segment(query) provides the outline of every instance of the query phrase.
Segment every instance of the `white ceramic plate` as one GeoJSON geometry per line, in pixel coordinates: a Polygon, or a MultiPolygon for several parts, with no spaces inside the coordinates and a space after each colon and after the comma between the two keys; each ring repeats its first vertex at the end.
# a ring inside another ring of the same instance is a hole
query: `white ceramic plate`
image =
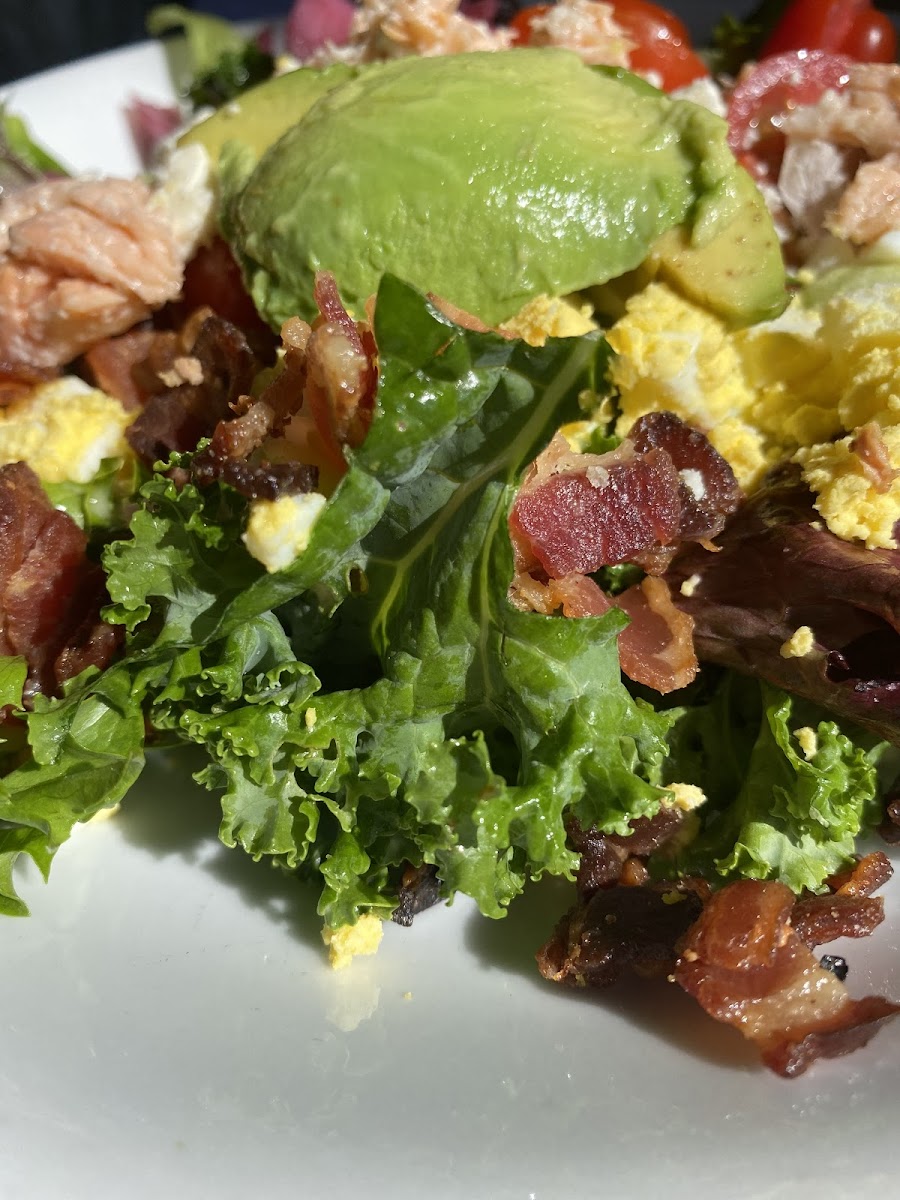
{"type": "MultiPolygon", "coordinates": [[[[81,828],[58,855],[48,887],[25,871],[21,883],[34,912],[29,920],[0,922],[0,1196],[4,1200],[231,1200],[238,1197],[421,1200],[531,1200],[662,1197],[668,1200],[769,1200],[850,1196],[871,1200],[900,1195],[900,1138],[897,1131],[900,1021],[881,1031],[866,1049],[787,1083],[763,1071],[737,1034],[710,1021],[675,987],[623,988],[602,998],[557,989],[538,978],[532,955],[569,899],[558,886],[540,887],[519,901],[505,922],[486,922],[466,902],[421,915],[410,932],[389,925],[380,954],[335,974],[324,965],[313,896],[282,875],[218,844],[216,802],[185,780],[191,760],[178,756],[152,763],[117,818],[81,828]]],[[[120,105],[133,93],[163,102],[171,95],[162,54],[147,44],[50,72],[9,88],[12,106],[30,119],[34,133],[75,168],[128,172],[136,167],[120,105]]],[[[853,991],[900,995],[900,884],[892,890],[888,923],[868,942],[847,947],[853,991]]]]}

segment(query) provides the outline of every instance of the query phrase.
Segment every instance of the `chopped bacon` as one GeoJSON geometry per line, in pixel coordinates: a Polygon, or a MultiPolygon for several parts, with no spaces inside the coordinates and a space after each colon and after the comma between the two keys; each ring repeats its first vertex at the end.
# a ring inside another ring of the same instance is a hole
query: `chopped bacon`
{"type": "Polygon", "coordinates": [[[898,474],[897,470],[892,466],[889,452],[884,440],[881,427],[876,421],[869,421],[858,430],[851,444],[851,449],[858,457],[866,474],[876,491],[884,495],[889,491],[898,474]]]}
{"type": "Polygon", "coordinates": [[[649,575],[639,584],[634,585],[613,599],[613,603],[630,616],[629,625],[619,634],[618,647],[621,667],[628,677],[663,694],[685,687],[696,677],[699,666],[693,643],[693,620],[674,606],[668,585],[664,580],[649,575]]]}
{"type": "Polygon", "coordinates": [[[219,317],[210,316],[202,323],[191,353],[200,362],[203,378],[200,384],[183,383],[152,397],[127,431],[128,440],[137,455],[150,467],[156,460],[166,460],[173,451],[192,451],[200,439],[211,436],[218,422],[231,414],[230,406],[249,391],[258,365],[241,331],[219,317]]]}
{"type": "Polygon", "coordinates": [[[657,851],[677,834],[684,820],[684,811],[672,805],[662,805],[652,818],[636,818],[630,822],[631,832],[625,836],[601,832],[595,829],[583,830],[574,819],[567,820],[566,829],[571,846],[580,856],[577,884],[579,899],[588,899],[600,888],[619,882],[628,860],[642,859],[657,851]]]}
{"type": "Polygon", "coordinates": [[[315,277],[314,296],[322,318],[314,324],[307,348],[309,377],[308,400],[328,421],[339,444],[357,447],[362,444],[372,420],[377,384],[377,351],[371,329],[367,323],[354,321],[343,307],[333,275],[327,272],[318,272],[315,277]]]}
{"type": "Polygon", "coordinates": [[[644,454],[653,448],[665,450],[679,473],[681,509],[678,533],[681,540],[709,541],[718,535],[725,526],[726,517],[736,511],[742,496],[731,467],[712,445],[704,433],[667,411],[646,413],[636,421],[628,434],[638,454],[644,454]]]}
{"type": "Polygon", "coordinates": [[[398,903],[391,916],[392,921],[404,927],[410,927],[416,915],[438,903],[440,898],[441,886],[435,867],[427,864],[417,867],[407,864],[402,875],[398,895],[398,903]]]}
{"type": "Polygon", "coordinates": [[[804,1072],[816,1058],[842,1055],[865,1044],[885,1019],[900,1011],[900,1006],[878,996],[853,1001],[837,976],[822,966],[791,925],[794,896],[782,883],[745,880],[730,884],[712,896],[685,939],[674,974],[677,982],[714,1018],[733,1025],[757,1046],[767,1067],[789,1078],[804,1072]]]}
{"type": "Polygon", "coordinates": [[[544,978],[571,986],[605,988],[614,984],[627,968],[644,977],[665,974],[671,971],[676,961],[676,946],[701,911],[701,899],[691,891],[673,893],[650,887],[615,886],[598,889],[585,903],[577,905],[561,920],[552,936],[537,953],[538,967],[544,978]]]}
{"type": "Polygon", "coordinates": [[[119,336],[102,340],[88,350],[84,357],[85,364],[97,387],[119,400],[126,410],[131,411],[139,409],[147,398],[147,393],[136,376],[135,369],[147,360],[156,339],[162,336],[152,329],[136,329],[119,336]]]}
{"type": "Polygon", "coordinates": [[[617,635],[620,665],[627,676],[664,694],[686,686],[696,677],[698,666],[692,638],[693,622],[674,605],[666,581],[650,576],[615,596],[608,596],[590,577],[575,573],[543,583],[524,571],[519,571],[514,578],[509,598],[519,607],[549,615],[560,609],[566,618],[600,616],[615,606],[628,614],[630,623],[617,635]]]}
{"type": "Polygon", "coordinates": [[[562,435],[557,435],[528,471],[510,514],[510,528],[520,569],[534,562],[550,577],[559,578],[571,573],[589,574],[607,565],[636,561],[655,574],[664,570],[680,540],[708,541],[723,529],[726,516],[736,509],[740,495],[732,470],[703,435],[670,413],[653,413],[641,418],[618,449],[603,455],[573,453],[562,435]]]}
{"type": "Polygon", "coordinates": [[[560,578],[570,573],[590,574],[605,565],[633,561],[643,550],[672,542],[677,537],[680,512],[678,475],[669,455],[652,449],[647,455],[636,455],[630,442],[605,455],[574,454],[563,436],[558,433],[528,471],[510,514],[510,530],[524,560],[529,554],[550,577],[560,578]]]}
{"type": "Polygon", "coordinates": [[[22,655],[28,663],[27,700],[37,691],[50,695],[58,692],[61,683],[88,665],[106,666],[118,642],[118,631],[100,621],[99,607],[108,601],[101,569],[86,558],[86,536],[69,516],[52,505],[35,473],[22,462],[0,467],[0,655],[22,655]]]}

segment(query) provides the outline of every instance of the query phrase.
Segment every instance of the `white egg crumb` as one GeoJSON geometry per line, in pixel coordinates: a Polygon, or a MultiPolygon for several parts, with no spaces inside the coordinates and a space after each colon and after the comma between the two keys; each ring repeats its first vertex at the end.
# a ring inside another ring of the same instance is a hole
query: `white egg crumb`
{"type": "Polygon", "coordinates": [[[796,629],[790,638],[782,644],[779,652],[782,658],[804,657],[814,650],[815,640],[813,630],[808,625],[802,625],[796,629]]]}
{"type": "Polygon", "coordinates": [[[699,573],[695,573],[683,581],[680,588],[681,594],[688,598],[694,595],[701,580],[699,573]]]}
{"type": "Polygon", "coordinates": [[[287,568],[308,545],[314,525],[327,502],[326,497],[317,492],[281,496],[274,500],[256,500],[251,503],[249,519],[243,540],[250,554],[265,566],[267,571],[274,572],[287,568]]]}
{"type": "Polygon", "coordinates": [[[811,761],[816,755],[818,751],[818,737],[816,732],[812,727],[805,726],[799,728],[794,731],[794,735],[807,761],[811,761]]]}
{"type": "Polygon", "coordinates": [[[383,923],[381,919],[371,914],[362,914],[355,925],[346,925],[333,928],[327,925],[323,927],[322,938],[329,952],[330,965],[336,970],[341,970],[347,967],[354,957],[361,955],[371,955],[377,952],[383,936],[383,923]]]}
{"type": "Polygon", "coordinates": [[[206,150],[199,142],[174,147],[166,157],[158,172],[158,186],[153,196],[152,204],[166,215],[172,230],[178,251],[185,260],[189,259],[199,245],[208,240],[214,232],[216,217],[216,195],[213,166],[206,150]]]}
{"type": "Polygon", "coordinates": [[[124,436],[131,417],[117,400],[74,376],[65,376],[39,386],[9,406],[0,409],[0,464],[25,461],[45,483],[75,482],[87,483],[97,474],[103,459],[129,455],[130,451],[124,436]]]}
{"type": "Polygon", "coordinates": [[[702,789],[696,785],[679,782],[666,784],[666,789],[671,795],[671,799],[665,797],[664,802],[669,807],[677,808],[684,812],[692,812],[707,802],[707,797],[702,789]]]}

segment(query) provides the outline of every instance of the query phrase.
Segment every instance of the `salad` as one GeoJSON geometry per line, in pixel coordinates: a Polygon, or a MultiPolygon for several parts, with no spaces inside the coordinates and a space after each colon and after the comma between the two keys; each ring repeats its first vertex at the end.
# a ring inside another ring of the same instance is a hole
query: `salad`
{"type": "MultiPolygon", "coordinates": [[[[650,5],[565,0],[493,24],[444,2],[370,3],[358,10],[297,5],[287,29],[299,62],[279,60],[220,24],[165,6],[155,25],[187,24],[199,103],[222,103],[170,138],[150,180],[73,179],[9,114],[3,202],[0,625],[0,908],[24,913],[12,872],[24,853],[45,872],[75,823],[124,802],[148,755],[196,744],[208,760],[195,777],[222,797],[222,842],[319,882],[325,936],[337,965],[377,947],[384,919],[410,924],[424,907],[463,892],[494,918],[544,873],[574,879],[573,909],[537,953],[543,975],[575,986],[608,986],[624,971],[668,974],[714,1016],[736,1025],[782,1075],[862,1044],[898,1006],[880,997],[850,999],[844,961],[813,948],[878,927],[890,861],[860,841],[877,828],[896,841],[896,464],[894,172],[897,72],[887,27],[866,5],[844,5],[813,46],[798,2],[774,23],[722,31],[719,52],[761,54],[741,67],[699,58],[677,20],[650,5]]],[[[134,109],[141,132],[167,116],[134,109]]]]}

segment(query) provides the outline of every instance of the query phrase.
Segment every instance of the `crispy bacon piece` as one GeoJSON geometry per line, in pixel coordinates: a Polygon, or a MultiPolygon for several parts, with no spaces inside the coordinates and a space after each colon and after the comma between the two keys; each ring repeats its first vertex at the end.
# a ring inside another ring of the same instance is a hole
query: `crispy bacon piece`
{"type": "Polygon", "coordinates": [[[645,454],[654,448],[667,452],[679,474],[679,495],[681,506],[678,535],[681,540],[709,541],[721,532],[729,515],[736,511],[742,495],[731,467],[712,445],[703,433],[670,412],[650,412],[639,418],[628,435],[638,454],[645,454]]]}
{"type": "Polygon", "coordinates": [[[631,823],[631,833],[626,836],[600,832],[595,829],[583,830],[573,818],[566,823],[568,837],[573,849],[581,856],[577,879],[577,891],[580,899],[588,899],[599,889],[619,882],[626,864],[630,859],[642,859],[657,851],[675,836],[682,824],[685,813],[678,807],[663,805],[652,818],[636,818],[631,823]]]}
{"type": "Polygon", "coordinates": [[[879,851],[860,858],[851,869],[829,880],[830,891],[822,895],[804,896],[795,904],[791,919],[799,938],[811,948],[843,937],[857,938],[867,936],[884,920],[884,905],[882,897],[874,897],[873,893],[891,878],[893,869],[886,855],[879,851]]]}
{"type": "Polygon", "coordinates": [[[617,636],[621,669],[632,679],[664,694],[686,686],[696,676],[698,665],[692,638],[692,621],[674,605],[665,580],[650,576],[615,596],[609,596],[589,577],[575,573],[543,583],[524,571],[515,576],[511,590],[511,599],[517,606],[549,615],[560,609],[566,618],[575,618],[602,615],[615,606],[628,613],[631,623],[617,636]]]}
{"type": "Polygon", "coordinates": [[[648,574],[640,584],[634,585],[614,598],[614,603],[630,616],[630,624],[619,634],[618,645],[621,668],[628,677],[664,694],[687,686],[696,676],[699,666],[693,643],[693,622],[674,605],[667,582],[648,574]]]}
{"type": "Polygon", "coordinates": [[[392,921],[404,927],[410,927],[416,915],[438,903],[440,899],[440,884],[435,867],[428,864],[416,867],[407,864],[401,878],[397,906],[391,916],[392,921]]]}
{"type": "Polygon", "coordinates": [[[605,455],[576,454],[559,434],[528,470],[510,515],[510,529],[520,566],[536,563],[552,579],[572,573],[590,574],[607,565],[635,561],[654,574],[663,572],[681,540],[708,541],[723,529],[726,516],[736,509],[740,495],[732,470],[699,430],[692,429],[671,413],[652,413],[640,418],[619,448],[605,455]]]}
{"type": "Polygon", "coordinates": [[[85,364],[96,386],[119,401],[129,412],[139,409],[148,397],[148,392],[135,374],[136,368],[147,360],[156,340],[162,335],[151,329],[137,329],[116,337],[104,339],[88,350],[84,357],[85,364]]]}
{"type": "Polygon", "coordinates": [[[230,406],[249,391],[258,365],[241,331],[215,315],[206,318],[201,325],[191,352],[199,364],[202,377],[200,384],[184,382],[151,398],[127,431],[128,441],[137,455],[150,467],[156,460],[165,460],[174,451],[190,451],[195,449],[199,440],[212,435],[218,422],[232,414],[230,406]]]}
{"type": "Polygon", "coordinates": [[[538,967],[544,978],[571,986],[604,988],[612,986],[627,969],[645,977],[667,974],[676,962],[676,946],[699,915],[702,905],[700,897],[689,891],[675,893],[651,887],[612,886],[599,889],[587,902],[578,905],[563,917],[550,939],[537,953],[538,967]]]}
{"type": "Polygon", "coordinates": [[[734,1026],[759,1048],[765,1065],[788,1078],[803,1073],[816,1058],[843,1055],[865,1044],[885,1019],[900,1011],[900,1006],[876,995],[853,1001],[838,977],[821,965],[791,925],[794,895],[781,883],[744,880],[729,885],[713,895],[686,936],[674,974],[676,980],[712,1017],[734,1026]]]}
{"type": "Polygon", "coordinates": [[[61,684],[89,665],[103,667],[109,662],[119,641],[119,630],[100,621],[100,605],[108,601],[101,569],[86,558],[86,537],[69,516],[53,507],[34,472],[22,462],[0,467],[0,655],[22,655],[28,663],[27,700],[37,691],[50,695],[58,693],[61,684]]]}
{"type": "Polygon", "coordinates": [[[309,375],[305,397],[313,411],[328,420],[338,444],[356,447],[362,444],[372,420],[377,384],[377,350],[371,329],[366,322],[356,323],[344,309],[333,275],[327,272],[317,272],[314,284],[314,296],[322,318],[314,324],[306,350],[309,375]]]}
{"type": "Polygon", "coordinates": [[[880,424],[871,420],[859,429],[851,444],[851,449],[859,458],[865,473],[876,490],[882,494],[887,493],[899,473],[891,465],[889,450],[885,444],[880,424]]]}

